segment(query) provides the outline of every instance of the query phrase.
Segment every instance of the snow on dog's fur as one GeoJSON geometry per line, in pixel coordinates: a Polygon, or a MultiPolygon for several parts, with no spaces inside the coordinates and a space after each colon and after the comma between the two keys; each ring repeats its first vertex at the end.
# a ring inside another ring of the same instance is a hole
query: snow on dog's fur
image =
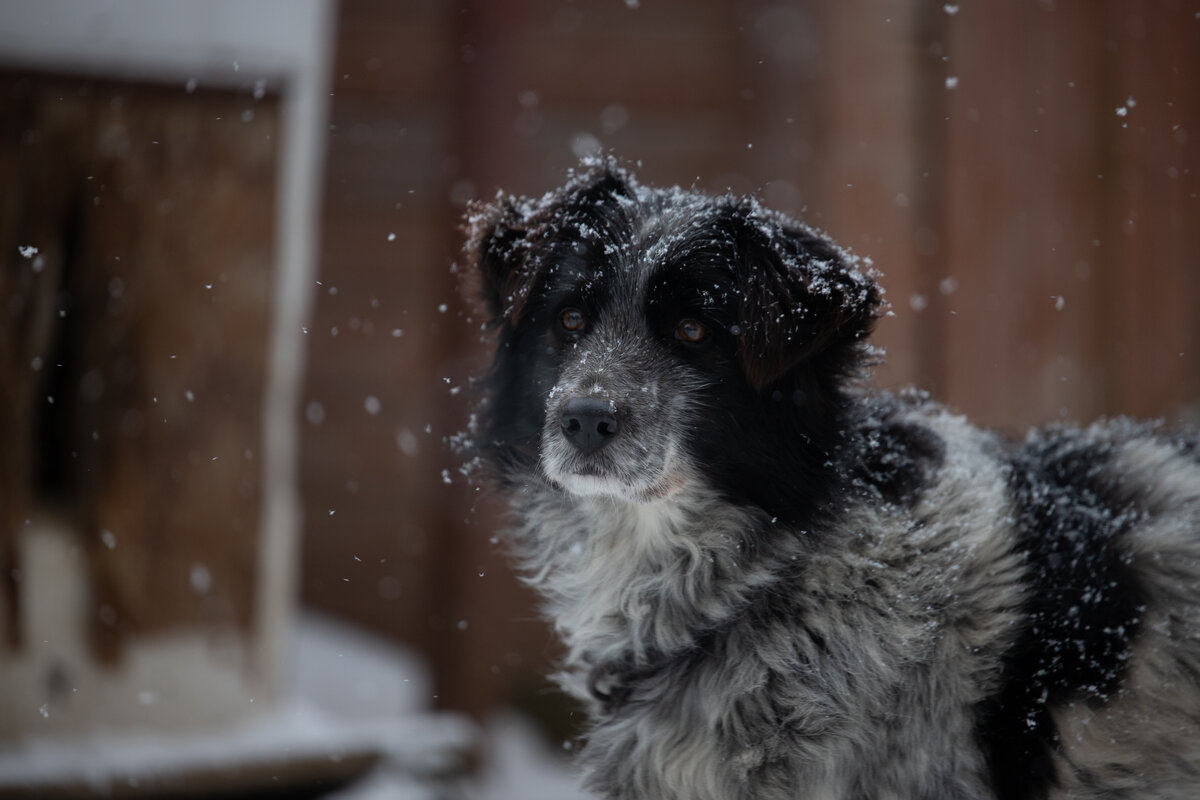
{"type": "Polygon", "coordinates": [[[874,356],[864,343],[882,303],[871,271],[819,233],[746,199],[644,187],[611,159],[585,162],[561,188],[535,200],[503,196],[470,211],[466,252],[498,339],[477,439],[514,512],[507,541],[567,646],[560,683],[591,708],[591,727],[581,759],[590,788],[602,797],[695,800],[813,798],[1200,798],[1200,462],[1196,439],[1125,420],[1036,431],[1021,443],[978,429],[918,394],[891,395],[870,390],[863,374],[874,356]]]}

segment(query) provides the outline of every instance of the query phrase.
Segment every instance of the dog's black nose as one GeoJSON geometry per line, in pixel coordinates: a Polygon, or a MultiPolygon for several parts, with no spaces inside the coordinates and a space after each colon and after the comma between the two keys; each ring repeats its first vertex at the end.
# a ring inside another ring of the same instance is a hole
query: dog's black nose
{"type": "Polygon", "coordinates": [[[586,455],[599,451],[613,440],[619,431],[619,425],[614,404],[610,401],[591,398],[571,398],[563,406],[561,417],[561,427],[567,440],[586,455]]]}

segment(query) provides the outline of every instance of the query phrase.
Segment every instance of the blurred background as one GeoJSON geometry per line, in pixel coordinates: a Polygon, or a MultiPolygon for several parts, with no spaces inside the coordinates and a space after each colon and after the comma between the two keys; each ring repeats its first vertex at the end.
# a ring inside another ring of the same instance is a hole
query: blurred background
{"type": "MultiPolygon", "coordinates": [[[[821,228],[879,268],[891,307],[875,338],[888,354],[875,379],[885,388],[916,384],[976,421],[1021,436],[1031,424],[1127,413],[1183,425],[1200,419],[1200,2],[1044,0],[803,2],[799,0],[399,0],[29,1],[0,6],[0,717],[0,790],[82,793],[159,770],[166,756],[129,762],[94,743],[97,732],[174,732],[187,741],[261,722],[296,705],[321,706],[320,736],[297,743],[295,718],[268,731],[291,755],[267,752],[236,782],[142,782],[145,793],[245,791],[286,773],[316,795],[359,775],[384,751],[404,778],[445,793],[494,738],[529,719],[557,751],[570,747],[580,717],[545,681],[557,646],[494,542],[500,503],[470,479],[447,440],[464,429],[489,349],[456,274],[465,202],[504,191],[540,196],[586,154],[614,152],[646,182],[749,194],[821,228]],[[381,744],[377,716],[423,746],[381,744]],[[60,766],[83,745],[92,776],[60,766]],[[60,752],[35,770],[33,753],[60,752]]],[[[530,785],[506,774],[492,796],[534,797],[530,785]]]]}

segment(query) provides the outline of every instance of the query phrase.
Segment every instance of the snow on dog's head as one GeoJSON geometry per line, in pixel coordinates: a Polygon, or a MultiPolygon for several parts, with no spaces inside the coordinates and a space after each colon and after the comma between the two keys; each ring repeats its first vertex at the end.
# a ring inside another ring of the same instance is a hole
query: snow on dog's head
{"type": "Polygon", "coordinates": [[[493,202],[473,206],[468,214],[466,255],[478,277],[479,293],[498,340],[487,408],[485,442],[503,482],[519,482],[539,474],[572,495],[609,495],[633,502],[657,501],[698,480],[707,488],[753,497],[767,489],[785,514],[796,482],[796,459],[775,457],[781,437],[812,454],[804,463],[817,470],[827,457],[832,418],[846,406],[846,392],[865,361],[864,339],[877,316],[882,298],[873,277],[826,237],[749,199],[643,186],[610,158],[585,161],[563,186],[536,200],[500,194],[493,202]]]}

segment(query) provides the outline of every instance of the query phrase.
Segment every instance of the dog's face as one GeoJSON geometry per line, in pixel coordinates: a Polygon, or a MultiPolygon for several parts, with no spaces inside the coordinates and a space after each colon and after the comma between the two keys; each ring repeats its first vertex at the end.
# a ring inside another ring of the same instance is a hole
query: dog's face
{"type": "Polygon", "coordinates": [[[862,341],[876,315],[880,299],[876,284],[827,239],[748,200],[643,188],[611,161],[587,163],[564,187],[536,201],[505,197],[471,210],[467,255],[477,269],[488,314],[500,332],[484,435],[507,481],[520,481],[536,471],[564,491],[575,495],[605,495],[636,503],[654,502],[695,484],[754,498],[760,489],[796,481],[795,471],[818,470],[832,448],[843,385],[862,360],[862,341]]]}

